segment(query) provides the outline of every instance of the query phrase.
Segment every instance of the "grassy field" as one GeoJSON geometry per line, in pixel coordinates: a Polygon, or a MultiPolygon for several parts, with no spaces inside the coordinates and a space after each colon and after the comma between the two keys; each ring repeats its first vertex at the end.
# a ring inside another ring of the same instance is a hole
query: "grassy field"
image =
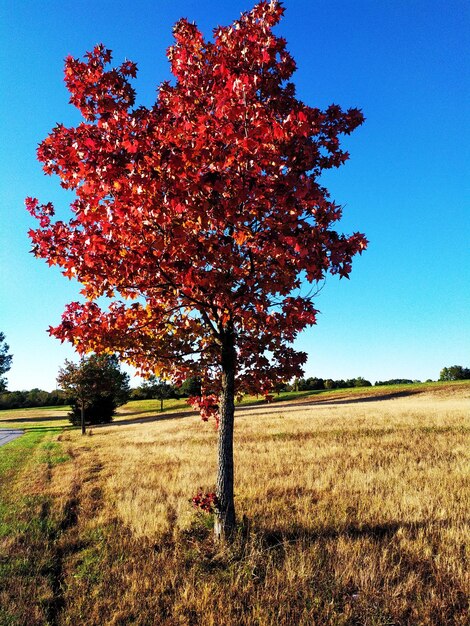
{"type": "Polygon", "coordinates": [[[214,488],[216,431],[179,403],[160,414],[158,401],[134,402],[122,407],[114,424],[94,428],[91,436],[82,437],[75,429],[68,429],[65,409],[0,412],[0,427],[24,428],[27,434],[0,449],[0,626],[46,625],[280,626],[347,625],[382,626],[467,625],[469,580],[469,484],[470,382],[345,390],[298,395],[294,401],[283,398],[272,404],[241,404],[236,413],[236,499],[240,521],[239,534],[233,546],[217,550],[212,541],[210,517],[191,508],[190,499],[199,488],[210,491],[214,488]]]}

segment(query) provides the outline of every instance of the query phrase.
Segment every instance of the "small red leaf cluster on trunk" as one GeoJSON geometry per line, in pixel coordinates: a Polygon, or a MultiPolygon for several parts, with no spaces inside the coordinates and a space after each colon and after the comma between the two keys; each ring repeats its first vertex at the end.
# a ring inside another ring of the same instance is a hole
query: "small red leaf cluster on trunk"
{"type": "Polygon", "coordinates": [[[201,489],[192,499],[192,503],[194,507],[198,508],[207,513],[215,513],[218,508],[218,500],[217,495],[213,492],[203,493],[201,489]]]}

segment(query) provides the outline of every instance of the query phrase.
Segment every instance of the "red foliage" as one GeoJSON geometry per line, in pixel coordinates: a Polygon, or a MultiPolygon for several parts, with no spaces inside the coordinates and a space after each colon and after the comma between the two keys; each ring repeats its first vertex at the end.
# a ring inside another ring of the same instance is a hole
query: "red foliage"
{"type": "Polygon", "coordinates": [[[202,396],[196,401],[204,418],[217,412],[222,338],[229,327],[235,336],[237,356],[236,390],[268,395],[277,383],[301,375],[306,356],[289,345],[306,326],[315,323],[317,312],[309,295],[295,295],[303,283],[321,281],[328,272],[348,277],[353,256],[366,248],[366,238],[358,232],[346,237],[332,228],[341,216],[341,209],[317,181],[323,170],[342,165],[349,155],[340,148],[339,135],[348,134],[364,121],[361,111],[332,105],[322,112],[297,100],[290,78],[296,67],[284,40],[271,32],[284,13],[279,1],[260,2],[231,26],[216,28],[213,42],[205,41],[196,26],[183,19],[174,28],[175,43],[167,51],[176,84],[162,83],[154,106],[134,108],[135,94],[129,82],[136,74],[136,65],[129,61],[109,70],[112,53],[100,44],[81,61],[68,56],[65,66],[65,79],[72,101],[85,118],[75,129],[58,124],[37,149],[45,173],[59,175],[62,187],[75,191],[71,221],[53,221],[54,207],[29,197],[26,202],[29,212],[40,221],[38,229],[30,231],[34,253],[81,283],[84,302],[67,306],[61,322],[49,332],[74,344],[79,352],[112,350],[144,373],[155,373],[178,381],[195,374],[203,377],[202,396]],[[106,311],[96,301],[104,295],[112,300],[106,311]]]}
{"type": "Polygon", "coordinates": [[[201,489],[191,500],[195,508],[199,508],[204,511],[208,513],[215,513],[218,507],[218,502],[217,495],[213,492],[207,493],[203,493],[201,489]]]}
{"type": "Polygon", "coordinates": [[[215,416],[216,422],[218,426],[218,399],[216,395],[212,394],[207,394],[200,396],[193,396],[188,398],[188,403],[200,412],[201,417],[203,421],[207,421],[211,416],[215,416]]]}

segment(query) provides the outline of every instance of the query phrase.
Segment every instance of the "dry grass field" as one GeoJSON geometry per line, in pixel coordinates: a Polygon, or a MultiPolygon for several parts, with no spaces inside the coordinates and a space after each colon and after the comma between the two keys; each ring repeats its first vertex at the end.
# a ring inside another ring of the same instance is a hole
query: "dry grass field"
{"type": "Polygon", "coordinates": [[[161,414],[133,411],[128,404],[115,424],[94,428],[92,436],[81,437],[77,430],[63,430],[61,421],[30,423],[27,435],[0,450],[1,491],[0,518],[0,626],[41,625],[283,626],[348,625],[381,626],[468,625],[470,479],[469,475],[470,387],[470,383],[323,393],[293,401],[239,407],[236,420],[236,500],[241,528],[233,546],[217,549],[212,541],[210,516],[192,509],[190,498],[199,489],[214,489],[216,431],[190,412],[161,414]]]}

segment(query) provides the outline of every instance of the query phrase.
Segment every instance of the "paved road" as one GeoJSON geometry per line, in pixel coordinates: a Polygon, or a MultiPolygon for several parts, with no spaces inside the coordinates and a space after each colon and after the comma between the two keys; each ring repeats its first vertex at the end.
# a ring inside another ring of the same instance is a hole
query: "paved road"
{"type": "Polygon", "coordinates": [[[13,440],[22,435],[24,431],[20,430],[7,430],[1,429],[0,432],[0,446],[1,446],[13,440]]]}

